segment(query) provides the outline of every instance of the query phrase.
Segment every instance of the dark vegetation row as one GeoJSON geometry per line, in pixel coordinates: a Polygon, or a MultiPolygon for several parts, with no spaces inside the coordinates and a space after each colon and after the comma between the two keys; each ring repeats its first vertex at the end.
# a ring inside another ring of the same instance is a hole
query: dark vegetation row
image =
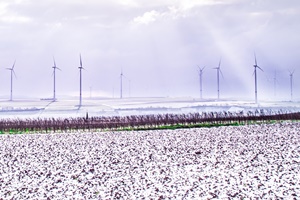
{"type": "Polygon", "coordinates": [[[123,116],[103,117],[88,117],[88,113],[86,117],[70,118],[56,118],[34,119],[0,119],[0,133],[44,132],[82,130],[144,130],[166,128],[178,128],[201,127],[207,127],[223,125],[227,125],[259,123],[264,123],[287,120],[300,120],[300,112],[294,113],[277,113],[265,115],[264,113],[251,113],[243,114],[245,113],[218,112],[212,112],[208,113],[173,114],[142,115],[123,116]]]}

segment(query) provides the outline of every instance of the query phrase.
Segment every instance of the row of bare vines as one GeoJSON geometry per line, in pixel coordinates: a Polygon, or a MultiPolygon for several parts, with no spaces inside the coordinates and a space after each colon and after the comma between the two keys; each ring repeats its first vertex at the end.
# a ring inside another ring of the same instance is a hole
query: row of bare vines
{"type": "Polygon", "coordinates": [[[146,115],[117,116],[105,117],[88,117],[88,114],[86,117],[66,118],[48,118],[40,119],[42,118],[32,119],[0,119],[0,132],[4,133],[5,132],[15,131],[20,132],[38,132],[83,130],[118,130],[126,128],[138,129],[143,128],[149,129],[161,126],[183,125],[206,124],[224,124],[237,123],[244,124],[256,122],[262,122],[286,120],[300,120],[300,113],[280,113],[268,114],[252,112],[245,113],[241,112],[237,113],[229,112],[204,112],[202,113],[178,114],[168,114],[146,115]]]}

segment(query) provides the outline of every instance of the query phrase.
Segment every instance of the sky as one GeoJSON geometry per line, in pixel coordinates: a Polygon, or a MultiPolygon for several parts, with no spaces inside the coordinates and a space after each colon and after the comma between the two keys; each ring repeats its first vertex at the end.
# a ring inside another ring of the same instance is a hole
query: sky
{"type": "Polygon", "coordinates": [[[10,90],[10,71],[6,70],[16,61],[14,70],[16,75],[13,79],[13,93],[15,98],[30,97],[46,98],[53,96],[53,57],[60,70],[56,72],[57,96],[79,96],[79,57],[81,53],[83,66],[83,97],[120,97],[120,75],[123,71],[123,97],[167,96],[172,97],[200,97],[200,92],[198,67],[205,67],[203,77],[203,98],[217,98],[217,74],[215,69],[221,59],[220,98],[245,98],[254,99],[254,52],[256,55],[258,64],[264,71],[258,71],[258,96],[262,99],[290,99],[290,80],[289,71],[295,70],[293,77],[293,97],[300,99],[300,59],[299,55],[300,43],[300,0],[294,0],[138,0],[112,0],[108,1],[96,0],[0,0],[0,98],[9,98],[10,90]]]}

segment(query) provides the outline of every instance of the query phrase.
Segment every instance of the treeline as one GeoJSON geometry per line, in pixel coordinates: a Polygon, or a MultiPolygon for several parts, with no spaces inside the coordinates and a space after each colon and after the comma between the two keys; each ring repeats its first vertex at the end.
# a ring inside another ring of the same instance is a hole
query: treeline
{"type": "Polygon", "coordinates": [[[264,123],[272,121],[293,120],[300,120],[300,112],[294,113],[283,113],[265,114],[262,112],[235,113],[229,112],[207,112],[202,113],[178,114],[137,115],[104,117],[88,117],[88,113],[86,117],[68,118],[49,118],[39,119],[41,118],[33,119],[0,119],[0,133],[11,132],[51,132],[62,131],[85,130],[102,130],[143,129],[153,129],[162,126],[185,125],[208,124],[233,124],[231,123],[246,124],[260,122],[264,123]]]}

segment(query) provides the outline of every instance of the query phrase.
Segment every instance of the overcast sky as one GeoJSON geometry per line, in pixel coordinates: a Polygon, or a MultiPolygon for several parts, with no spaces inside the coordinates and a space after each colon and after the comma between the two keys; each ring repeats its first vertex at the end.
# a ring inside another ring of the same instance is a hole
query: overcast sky
{"type": "Polygon", "coordinates": [[[57,66],[63,71],[57,71],[57,95],[79,95],[79,56],[81,52],[83,65],[83,96],[90,96],[90,88],[93,96],[118,97],[120,88],[120,73],[122,68],[124,75],[124,96],[186,96],[199,97],[199,88],[198,65],[205,68],[203,78],[203,97],[217,98],[217,75],[214,69],[222,58],[221,67],[224,78],[220,78],[221,86],[221,98],[229,97],[240,98],[250,97],[254,99],[254,51],[256,52],[258,64],[265,72],[258,71],[259,97],[274,98],[274,79],[276,70],[276,97],[290,98],[289,70],[295,69],[294,80],[294,96],[300,98],[300,56],[300,0],[150,0],[111,0],[107,1],[93,0],[0,0],[0,98],[9,98],[10,72],[4,68],[11,67],[16,59],[14,86],[14,96],[51,97],[53,89],[52,67],[54,55],[57,66]]]}

